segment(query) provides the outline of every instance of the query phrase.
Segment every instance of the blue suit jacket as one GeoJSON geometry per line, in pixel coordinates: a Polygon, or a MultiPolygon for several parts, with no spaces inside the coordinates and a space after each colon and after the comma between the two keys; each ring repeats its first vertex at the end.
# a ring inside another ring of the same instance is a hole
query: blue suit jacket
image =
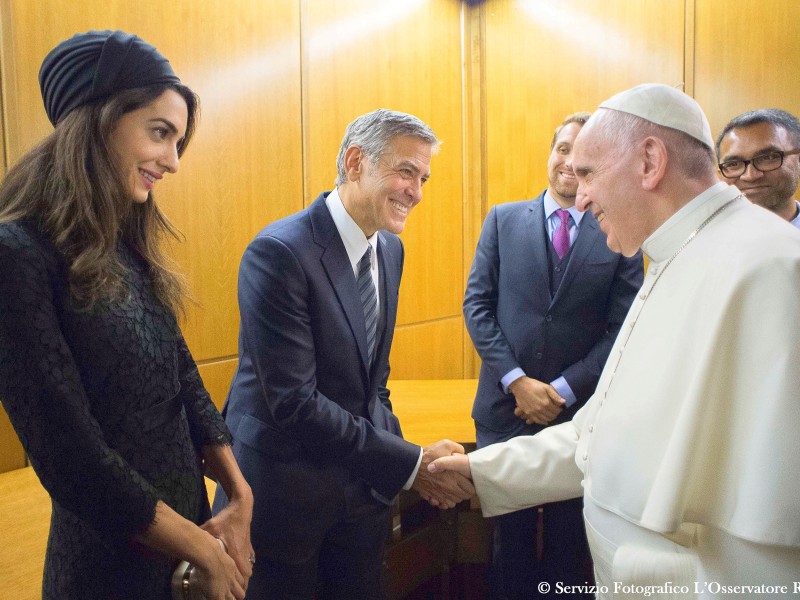
{"type": "Polygon", "coordinates": [[[530,377],[548,383],[563,375],[578,400],[572,407],[565,409],[554,423],[568,421],[593,392],[611,347],[635,294],[643,280],[642,255],[626,258],[610,250],[595,218],[587,212],[583,217],[561,284],[555,294],[551,294],[547,246],[550,242],[546,229],[542,194],[534,200],[501,204],[492,208],[485,220],[469,277],[463,305],[466,326],[482,362],[479,383],[472,414],[476,422],[498,434],[497,440],[540,430],[540,425],[529,426],[513,414],[516,403],[513,395],[503,393],[500,378],[518,366],[530,377]]]}
{"type": "MultiPolygon", "coordinates": [[[[311,554],[323,528],[330,525],[335,498],[340,497],[343,486],[357,478],[364,481],[377,499],[386,503],[397,494],[416,466],[420,448],[403,440],[397,418],[393,415],[386,385],[389,373],[388,359],[394,329],[403,259],[402,243],[396,235],[380,231],[378,252],[381,314],[375,360],[369,368],[364,317],[351,264],[322,194],[305,210],[269,225],[256,236],[242,256],[239,278],[239,303],[241,318],[238,365],[223,412],[234,439],[234,453],[255,494],[253,525],[254,546],[261,533],[269,538],[263,550],[279,559],[298,560],[311,554]]],[[[214,511],[224,506],[224,494],[218,492],[214,511]]]]}

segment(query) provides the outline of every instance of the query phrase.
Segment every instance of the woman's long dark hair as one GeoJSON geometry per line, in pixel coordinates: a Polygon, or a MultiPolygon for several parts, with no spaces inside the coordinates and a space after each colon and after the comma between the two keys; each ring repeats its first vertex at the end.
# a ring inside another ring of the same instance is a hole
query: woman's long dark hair
{"type": "Polygon", "coordinates": [[[77,306],[88,309],[100,301],[121,300],[127,295],[123,284],[125,272],[117,250],[119,241],[125,241],[148,265],[154,290],[158,298],[178,315],[183,313],[185,291],[182,279],[177,273],[172,262],[163,252],[162,242],[166,236],[181,239],[179,233],[157,206],[151,194],[145,203],[136,203],[131,200],[127,181],[109,147],[110,136],[122,115],[150,104],[170,88],[186,100],[188,115],[186,134],[178,149],[181,156],[192,136],[198,118],[199,104],[196,95],[186,86],[169,84],[125,90],[100,102],[81,106],[64,117],[49,135],[15,164],[0,185],[0,223],[25,218],[32,219],[49,237],[66,262],[70,293],[77,306]]]}

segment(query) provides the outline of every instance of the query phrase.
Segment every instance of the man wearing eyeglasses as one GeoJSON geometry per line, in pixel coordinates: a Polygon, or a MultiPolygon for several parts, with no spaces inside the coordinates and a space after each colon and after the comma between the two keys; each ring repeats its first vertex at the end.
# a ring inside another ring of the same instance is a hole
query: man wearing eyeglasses
{"type": "Polygon", "coordinates": [[[777,109],[761,109],[744,113],[734,118],[726,125],[717,139],[716,148],[719,161],[718,167],[723,179],[739,188],[752,202],[773,212],[800,229],[800,204],[795,197],[800,177],[800,121],[788,112],[777,109]]]}
{"type": "MultiPolygon", "coordinates": [[[[493,516],[583,495],[585,524],[595,570],[596,600],[651,597],[693,600],[720,600],[720,596],[784,600],[796,594],[800,560],[800,482],[798,478],[800,403],[796,402],[800,381],[800,313],[796,309],[800,277],[800,238],[789,225],[748,201],[735,186],[717,180],[711,131],[700,105],[685,93],[663,84],[642,84],[604,101],[575,138],[571,165],[577,180],[576,206],[595,217],[612,249],[632,257],[641,247],[650,259],[645,279],[621,327],[593,395],[570,421],[465,454],[441,457],[427,467],[434,472],[450,469],[473,478],[483,514],[493,516]]],[[[577,590],[543,586],[554,598],[577,590]]]]}

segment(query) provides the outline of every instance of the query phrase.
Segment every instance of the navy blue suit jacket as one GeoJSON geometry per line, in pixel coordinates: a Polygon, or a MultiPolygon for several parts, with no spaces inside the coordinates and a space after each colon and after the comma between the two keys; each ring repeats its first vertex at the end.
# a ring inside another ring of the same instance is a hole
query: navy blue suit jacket
{"type": "Polygon", "coordinates": [[[485,220],[469,277],[463,305],[466,326],[482,362],[479,383],[472,414],[477,423],[498,434],[498,440],[521,434],[534,433],[543,427],[538,425],[529,426],[513,414],[516,403],[513,395],[504,393],[499,380],[517,366],[530,377],[548,383],[563,375],[578,400],[573,406],[565,409],[553,423],[568,421],[593,393],[610,349],[644,275],[641,254],[628,259],[610,250],[595,218],[589,213],[584,214],[561,284],[555,293],[551,292],[547,244],[551,243],[547,234],[543,205],[544,193],[535,199],[498,205],[491,209],[485,220]]]}
{"type": "MultiPolygon", "coordinates": [[[[309,557],[324,528],[334,519],[332,499],[341,496],[343,486],[358,478],[368,485],[376,499],[387,503],[399,492],[417,464],[420,448],[402,439],[399,422],[393,414],[386,385],[403,260],[403,245],[397,236],[381,230],[378,243],[381,311],[375,361],[369,366],[364,318],[355,278],[346,250],[322,194],[305,210],[269,225],[254,238],[242,257],[239,278],[239,304],[241,317],[238,365],[223,412],[234,439],[234,453],[254,492],[255,503],[252,527],[254,542],[263,534],[270,540],[264,549],[278,559],[298,560],[309,557]]],[[[224,506],[224,494],[218,493],[215,511],[224,506]]]]}

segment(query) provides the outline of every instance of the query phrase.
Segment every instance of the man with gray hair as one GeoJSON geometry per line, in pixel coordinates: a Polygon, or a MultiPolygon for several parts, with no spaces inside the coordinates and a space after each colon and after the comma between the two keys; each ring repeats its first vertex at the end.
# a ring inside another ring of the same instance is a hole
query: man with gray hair
{"type": "Polygon", "coordinates": [[[796,227],[800,227],[800,203],[795,197],[800,177],[800,122],[794,115],[779,109],[760,109],[739,114],[724,127],[718,138],[716,147],[720,174],[729,183],[735,185],[754,203],[773,212],[796,227]]]}
{"type": "MultiPolygon", "coordinates": [[[[800,567],[800,484],[797,477],[800,370],[800,312],[795,309],[800,281],[800,238],[792,227],[748,202],[737,188],[716,180],[713,142],[705,115],[694,100],[668,85],[648,84],[629,89],[603,102],[576,138],[572,165],[579,182],[577,205],[597,217],[611,247],[629,257],[641,248],[650,258],[648,270],[609,356],[594,395],[572,421],[472,453],[439,459],[429,466],[430,471],[455,470],[472,477],[485,514],[493,515],[576,496],[584,496],[584,519],[595,568],[597,597],[711,598],[723,593],[762,598],[790,596],[800,567]]],[[[558,581],[545,583],[557,592],[558,581]]]]}
{"type": "MultiPolygon", "coordinates": [[[[250,598],[289,599],[371,599],[382,598],[381,579],[384,540],[389,529],[390,503],[402,488],[413,488],[434,505],[449,507],[475,493],[471,483],[459,474],[433,475],[424,467],[438,456],[465,452],[461,446],[446,439],[423,449],[402,439],[398,420],[392,412],[387,381],[404,251],[399,237],[410,211],[419,203],[439,141],[427,125],[412,115],[382,109],[360,116],[348,126],[338,155],[336,189],[321,194],[308,208],[269,225],[250,243],[242,259],[239,278],[240,335],[239,362],[223,412],[234,438],[234,454],[254,493],[252,542],[257,558],[247,593],[250,598]]],[[[228,502],[220,485],[214,505],[215,513],[228,502]]]]}

